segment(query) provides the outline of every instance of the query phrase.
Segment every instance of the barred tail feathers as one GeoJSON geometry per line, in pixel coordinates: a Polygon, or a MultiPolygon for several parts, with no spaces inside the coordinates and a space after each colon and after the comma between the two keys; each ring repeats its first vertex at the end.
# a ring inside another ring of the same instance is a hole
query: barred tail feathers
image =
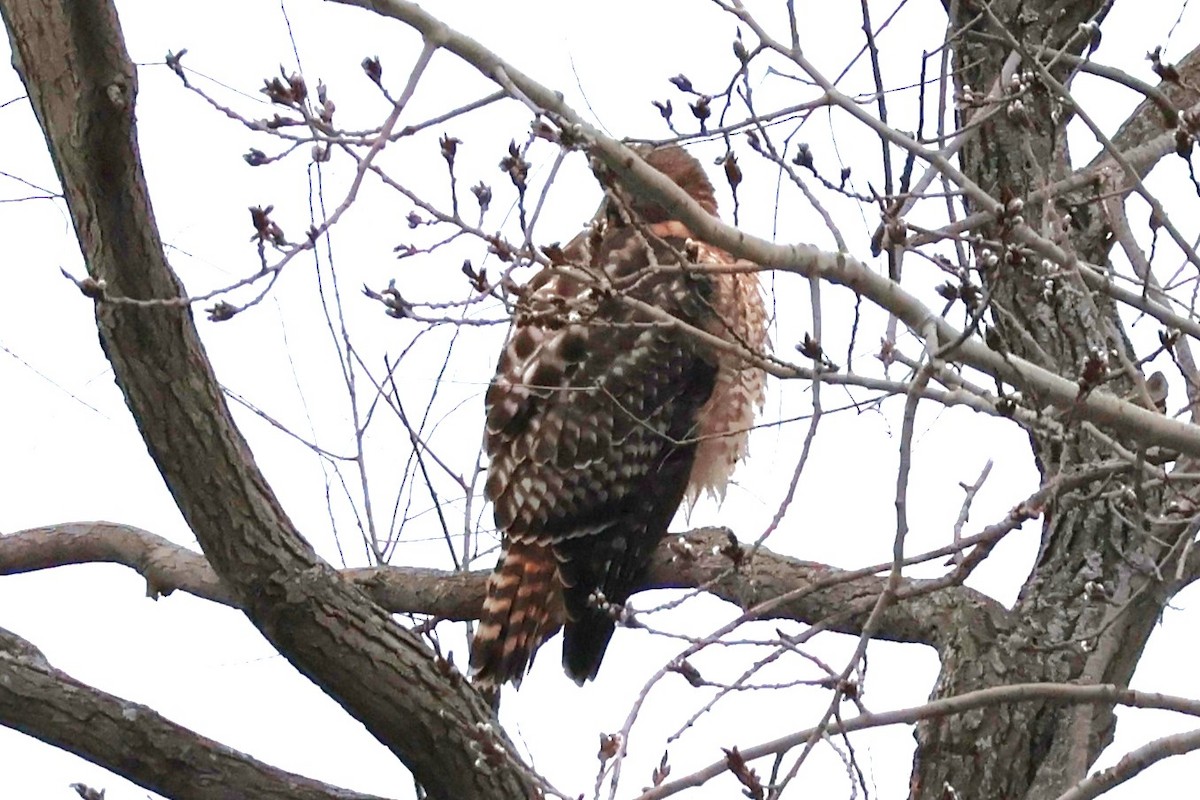
{"type": "Polygon", "coordinates": [[[489,580],[479,625],[472,643],[470,661],[472,680],[482,688],[492,688],[510,680],[518,686],[531,665],[537,648],[560,628],[563,620],[562,587],[557,573],[558,562],[550,546],[517,542],[508,542],[489,580]]]}

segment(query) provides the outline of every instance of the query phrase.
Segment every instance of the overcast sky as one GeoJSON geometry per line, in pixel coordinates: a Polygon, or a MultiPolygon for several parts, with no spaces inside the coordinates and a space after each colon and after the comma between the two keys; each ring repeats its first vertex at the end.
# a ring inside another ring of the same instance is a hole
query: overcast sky
{"type": "MultiPolygon", "coordinates": [[[[187,92],[162,62],[165,53],[186,48],[198,84],[250,117],[274,113],[257,95],[264,78],[302,68],[312,86],[323,79],[347,129],[377,126],[388,109],[359,66],[364,56],[380,56],[389,88],[401,87],[420,44],[410,31],[361,11],[311,1],[170,3],[143,0],[119,4],[129,50],[140,67],[139,138],[156,214],[172,262],[194,295],[225,285],[257,270],[247,206],[274,204],[276,220],[298,239],[318,203],[303,152],[278,165],[251,169],[241,157],[251,146],[275,153],[279,145],[238,125],[187,92]]],[[[119,566],[89,565],[0,579],[0,624],[39,645],[56,667],[103,690],[152,707],[174,721],[274,765],[345,787],[396,797],[412,796],[407,773],[386,750],[272,650],[240,613],[179,594],[152,603],[137,575],[119,566]]],[[[0,204],[0,386],[7,412],[0,431],[0,531],[93,518],[132,524],[197,548],[139,437],[97,343],[91,305],[59,272],[84,273],[63,203],[37,199],[0,204]]],[[[733,70],[733,24],[710,4],[697,2],[462,2],[437,3],[446,20],[564,95],[579,112],[616,136],[662,137],[668,134],[650,100],[673,97],[681,127],[692,121],[666,78],[681,72],[707,91],[724,86],[733,70]]],[[[451,468],[469,476],[477,458],[483,399],[504,326],[442,328],[420,338],[416,322],[391,320],[359,291],[395,280],[409,296],[433,299],[463,296],[462,259],[499,269],[475,243],[430,257],[398,262],[392,248],[430,234],[408,230],[404,200],[371,184],[331,237],[348,330],[374,370],[414,341],[402,389],[419,415],[446,366],[430,419],[432,437],[451,468]]],[[[353,444],[352,424],[318,290],[331,291],[329,264],[293,261],[268,300],[227,323],[198,322],[221,383],[298,434],[342,454],[353,444]]],[[[872,412],[829,414],[795,499],[768,546],[798,557],[851,567],[890,560],[900,404],[872,412]]],[[[619,630],[599,680],[579,690],[560,672],[557,641],[547,645],[522,690],[505,698],[504,719],[514,738],[559,788],[592,794],[598,733],[619,729],[642,683],[683,646],[677,639],[619,630]]],[[[967,483],[992,459],[996,466],[973,508],[969,533],[996,520],[1037,485],[1025,435],[1012,424],[931,406],[920,414],[913,480],[911,553],[946,544],[967,483]]],[[[311,451],[239,405],[234,408],[255,456],[302,532],[332,563],[364,564],[366,554],[341,484],[311,451]]],[[[809,387],[797,384],[772,388],[752,453],[722,509],[707,501],[675,526],[720,522],[752,541],[770,526],[808,424],[809,387]]],[[[744,693],[701,719],[670,751],[676,776],[719,757],[718,746],[749,745],[811,724],[829,700],[820,690],[744,693]]],[[[409,446],[395,420],[381,422],[370,443],[372,491],[406,515],[393,563],[450,567],[436,515],[406,481],[409,446]]],[[[0,797],[70,799],[73,781],[107,789],[110,800],[145,797],[147,792],[77,758],[0,728],[0,797]]],[[[1200,38],[1200,13],[1191,6],[1175,28],[1180,3],[1117,3],[1096,58],[1153,82],[1144,53],[1161,43],[1178,59],[1200,38]]],[[[16,74],[0,69],[1,200],[34,194],[57,183],[29,104],[16,74]]],[[[524,140],[530,118],[524,108],[511,104],[473,113],[444,128],[464,141],[458,166],[464,187],[481,178],[496,186],[499,208],[512,210],[497,164],[510,139],[524,140]]],[[[865,699],[874,711],[920,704],[930,693],[938,662],[927,648],[873,643],[865,699]]],[[[668,738],[700,704],[694,691],[675,678],[652,691],[635,734],[621,797],[646,784],[668,738]]],[[[776,217],[774,176],[753,161],[744,145],[741,224],[759,235],[834,247],[816,215],[794,203],[776,217]]],[[[1136,675],[1136,688],[1195,696],[1189,661],[1195,591],[1173,601],[1136,675]]],[[[910,3],[880,39],[889,86],[916,83],[921,50],[935,49],[944,33],[937,3],[910,3]]],[[[845,122],[817,114],[801,135],[832,173],[849,163],[859,191],[879,175],[877,143],[845,122]]],[[[549,193],[537,230],[545,242],[569,239],[597,205],[598,191],[577,154],[549,193]]],[[[861,46],[856,3],[840,18],[823,3],[801,3],[805,52],[834,75],[861,46]]],[[[416,122],[493,91],[472,71],[439,54],[400,123],[416,122]]],[[[913,742],[908,729],[865,733],[857,743],[876,797],[905,796],[913,742]]],[[[1008,537],[970,583],[1011,603],[1036,553],[1039,521],[1008,537]]],[[[436,151],[437,128],[388,152],[393,173],[440,203],[446,198],[445,164],[436,151]]],[[[649,619],[654,627],[699,636],[736,616],[730,607],[704,597],[649,619]]],[[[1121,712],[1117,740],[1101,764],[1184,723],[1165,712],[1121,712]]],[[[1132,93],[1082,81],[1074,88],[1110,131],[1138,101],[1132,93]]],[[[1200,764],[1193,754],[1156,767],[1111,797],[1133,798],[1186,781],[1200,764]]],[[[878,216],[835,198],[829,202],[855,256],[865,259],[878,216]]],[[[815,796],[848,794],[845,769],[832,749],[820,748],[806,774],[815,796]]],[[[830,292],[826,343],[835,360],[845,359],[851,306],[847,292],[830,292]]],[[[754,84],[765,107],[812,100],[814,91],[785,77],[759,74],[754,84]]],[[[772,339],[788,351],[809,327],[807,305],[780,307],[772,339]]],[[[340,203],[353,168],[335,158],[322,174],[325,208],[340,203]]],[[[864,319],[854,367],[868,372],[886,319],[864,319]]],[[[856,640],[828,635],[811,648],[840,671],[856,640]]],[[[458,498],[443,508],[458,532],[491,514],[458,498]]],[[[749,662],[706,653],[697,664],[731,681],[749,662]]],[[[917,100],[911,92],[893,96],[894,125],[913,128],[917,100]]],[[[545,142],[533,150],[535,184],[543,184],[554,154],[545,142]]],[[[442,626],[443,646],[466,661],[461,629],[442,626]]],[[[729,796],[734,782],[723,778],[693,797],[729,796]]],[[[1097,147],[1085,134],[1072,139],[1081,164],[1097,147]]],[[[827,387],[822,396],[827,409],[847,404],[849,398],[827,387]]],[[[698,147],[713,176],[721,145],[698,147]]],[[[744,627],[742,636],[771,636],[777,624],[744,627]]],[[[780,278],[773,297],[804,296],[780,278]]],[[[846,79],[851,90],[870,89],[860,70],[846,79]]],[[[647,609],[671,596],[641,595],[635,605],[647,609]]],[[[895,5],[871,3],[877,22],[895,5]]],[[[717,180],[722,207],[732,207],[728,189],[717,180]]],[[[1151,184],[1165,194],[1180,176],[1151,184]]]]}

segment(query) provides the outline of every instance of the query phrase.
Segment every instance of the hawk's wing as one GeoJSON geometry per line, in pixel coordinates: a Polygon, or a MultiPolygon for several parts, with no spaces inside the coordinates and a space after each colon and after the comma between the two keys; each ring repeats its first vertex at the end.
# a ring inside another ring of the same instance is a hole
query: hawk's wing
{"type": "Polygon", "coordinates": [[[688,334],[619,298],[630,297],[692,324],[708,328],[713,286],[711,279],[681,272],[676,254],[686,246],[682,239],[649,240],[628,226],[607,234],[592,260],[596,268],[548,268],[527,287],[523,307],[487,395],[487,451],[491,459],[485,493],[494,504],[497,526],[504,532],[506,550],[493,581],[498,584],[485,609],[472,664],[479,676],[498,671],[497,679],[520,678],[536,646],[557,627],[551,602],[537,596],[553,562],[563,585],[567,628],[563,657],[568,672],[579,682],[593,677],[615,625],[606,604],[623,604],[637,583],[684,495],[696,450],[697,413],[713,392],[718,370],[715,357],[688,334]],[[482,654],[479,639],[486,630],[509,642],[490,661],[482,654]]]}

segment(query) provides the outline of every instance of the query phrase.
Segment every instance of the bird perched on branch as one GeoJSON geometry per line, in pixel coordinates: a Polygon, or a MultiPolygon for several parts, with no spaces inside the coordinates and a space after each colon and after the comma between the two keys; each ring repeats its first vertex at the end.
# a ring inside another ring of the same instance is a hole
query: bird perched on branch
{"type": "MultiPolygon", "coordinates": [[[[595,677],[623,605],[644,577],[654,551],[685,495],[693,504],[704,491],[722,498],[736,462],[746,455],[749,428],[764,398],[765,373],[748,359],[767,345],[767,319],[756,271],[735,269],[732,256],[697,239],[660,205],[628,192],[609,178],[606,203],[594,222],[521,290],[513,329],[486,397],[486,450],[490,460],[485,490],[503,538],[501,557],[491,578],[470,658],[475,685],[490,689],[508,680],[519,684],[540,644],[564,625],[563,668],[579,685],[595,677]]],[[[718,213],[713,188],[699,162],[679,146],[647,151],[643,159],[687,192],[708,214],[718,213]]]]}

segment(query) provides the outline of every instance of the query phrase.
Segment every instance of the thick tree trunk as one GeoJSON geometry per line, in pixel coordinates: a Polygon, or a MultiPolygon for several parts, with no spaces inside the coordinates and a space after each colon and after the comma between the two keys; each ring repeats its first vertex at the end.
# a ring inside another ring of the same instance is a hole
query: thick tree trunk
{"type": "MultiPolygon", "coordinates": [[[[1060,494],[1045,511],[1040,552],[1005,630],[959,627],[942,653],[942,669],[933,695],[945,698],[992,685],[1031,681],[1128,682],[1167,596],[1174,590],[1144,565],[1162,564],[1182,526],[1153,524],[1163,506],[1162,494],[1135,488],[1137,471],[1060,494]]],[[[912,795],[917,798],[1054,798],[1080,779],[1112,738],[1115,722],[1112,706],[1068,706],[1032,703],[929,721],[918,726],[912,795]]],[[[1104,389],[1120,395],[1134,390],[1132,378],[1122,374],[1117,352],[1131,353],[1113,303],[1088,290],[1067,271],[1054,291],[1047,291],[1047,272],[1039,259],[1020,246],[1003,223],[983,232],[1000,263],[984,276],[991,293],[998,346],[1074,380],[1091,357],[1101,353],[1115,375],[1104,389]]],[[[1025,60],[1017,70],[1033,76],[1020,95],[1023,110],[1007,109],[990,117],[962,151],[962,168],[968,176],[1001,202],[1023,197],[1073,172],[1064,133],[1071,109],[1025,60]]],[[[1003,2],[990,3],[994,18],[974,2],[957,3],[952,28],[969,27],[955,52],[956,79],[980,91],[995,83],[1012,49],[1004,31],[1016,38],[1027,55],[1043,47],[1079,54],[1089,41],[1078,29],[1102,9],[1102,2],[1003,2]]],[[[1086,262],[1105,264],[1109,233],[1093,189],[1040,206],[1027,202],[1019,211],[1026,224],[1086,262]]],[[[1032,434],[1032,445],[1044,479],[1065,469],[1112,457],[1111,448],[1068,415],[1060,416],[1065,435],[1032,434]]],[[[1066,80],[1070,66],[1061,63],[1051,69],[1058,81],[1066,80]]]]}

